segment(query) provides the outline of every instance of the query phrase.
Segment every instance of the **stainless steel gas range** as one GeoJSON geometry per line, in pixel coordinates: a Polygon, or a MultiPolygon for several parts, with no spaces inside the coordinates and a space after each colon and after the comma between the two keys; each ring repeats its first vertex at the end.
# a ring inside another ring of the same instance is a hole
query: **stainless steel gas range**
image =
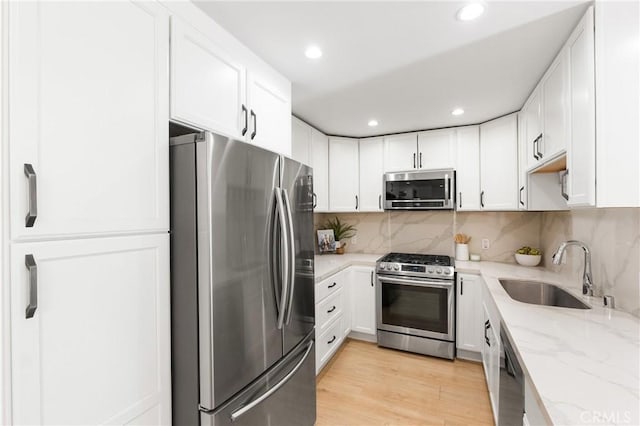
{"type": "Polygon", "coordinates": [[[377,277],[376,300],[376,310],[378,345],[402,350],[451,359],[455,357],[455,329],[454,294],[455,281],[453,259],[447,256],[415,254],[390,253],[377,261],[376,266],[377,277]]]}

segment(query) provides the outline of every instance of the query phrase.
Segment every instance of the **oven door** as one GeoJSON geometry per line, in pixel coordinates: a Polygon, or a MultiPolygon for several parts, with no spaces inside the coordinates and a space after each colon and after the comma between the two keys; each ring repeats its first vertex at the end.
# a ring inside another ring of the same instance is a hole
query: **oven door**
{"type": "Polygon", "coordinates": [[[377,328],[381,330],[437,339],[450,341],[454,341],[454,318],[453,309],[454,281],[444,281],[414,278],[410,278],[382,275],[377,275],[376,306],[377,328]]]}

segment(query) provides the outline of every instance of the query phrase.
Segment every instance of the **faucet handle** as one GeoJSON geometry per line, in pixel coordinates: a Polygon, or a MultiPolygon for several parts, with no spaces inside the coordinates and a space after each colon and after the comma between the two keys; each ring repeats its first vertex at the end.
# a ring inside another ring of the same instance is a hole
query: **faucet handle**
{"type": "Polygon", "coordinates": [[[606,307],[610,309],[615,309],[615,297],[611,295],[604,295],[603,300],[605,308],[606,307]]]}

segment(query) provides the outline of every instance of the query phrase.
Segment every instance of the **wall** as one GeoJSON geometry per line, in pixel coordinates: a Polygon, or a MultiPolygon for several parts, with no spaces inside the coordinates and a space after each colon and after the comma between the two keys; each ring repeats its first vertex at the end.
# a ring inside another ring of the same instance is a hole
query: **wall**
{"type": "Polygon", "coordinates": [[[513,252],[522,245],[539,246],[540,238],[541,214],[536,212],[463,212],[441,211],[397,211],[399,212],[322,214],[315,214],[316,230],[320,227],[326,219],[337,216],[343,221],[356,226],[357,234],[355,241],[348,242],[347,251],[353,253],[370,253],[385,254],[392,251],[449,255],[454,256],[453,236],[457,233],[464,233],[471,236],[470,252],[480,254],[483,260],[515,263],[513,252]],[[490,240],[490,249],[481,250],[481,241],[484,237],[490,240]]]}
{"type": "Polygon", "coordinates": [[[577,247],[568,247],[566,254],[566,264],[557,266],[552,264],[552,254],[562,241],[573,239],[585,242],[591,251],[592,261],[592,271],[597,295],[608,294],[615,296],[617,308],[640,317],[640,208],[608,208],[604,209],[590,209],[561,212],[543,212],[541,222],[541,243],[544,254],[544,266],[561,274],[567,279],[567,284],[577,289],[581,289],[584,257],[583,251],[577,247]]]}

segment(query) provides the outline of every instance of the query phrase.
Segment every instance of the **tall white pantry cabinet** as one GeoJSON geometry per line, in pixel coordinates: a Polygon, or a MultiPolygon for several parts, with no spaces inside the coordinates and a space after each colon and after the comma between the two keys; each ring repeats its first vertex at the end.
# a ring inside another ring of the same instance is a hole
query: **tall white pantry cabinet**
{"type": "Polygon", "coordinates": [[[2,424],[171,424],[171,388],[170,363],[168,135],[169,105],[169,12],[161,4],[152,2],[3,2],[2,6],[2,327],[2,424]]]}

